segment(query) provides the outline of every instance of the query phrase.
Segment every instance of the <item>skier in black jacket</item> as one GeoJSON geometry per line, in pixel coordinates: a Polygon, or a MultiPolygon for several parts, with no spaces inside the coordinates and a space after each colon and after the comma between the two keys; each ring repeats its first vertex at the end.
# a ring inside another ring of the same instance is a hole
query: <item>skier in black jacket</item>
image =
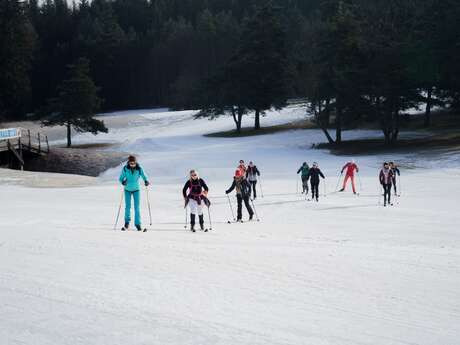
{"type": "Polygon", "coordinates": [[[236,189],[237,205],[237,221],[242,223],[242,202],[244,201],[247,210],[249,214],[249,220],[253,220],[253,215],[254,213],[249,202],[251,195],[251,186],[239,169],[236,170],[233,182],[230,188],[226,192],[227,195],[235,189],[236,189]]]}
{"type": "Polygon", "coordinates": [[[191,231],[195,232],[195,220],[197,213],[199,218],[199,222],[201,230],[204,230],[204,219],[202,207],[203,202],[208,207],[211,205],[207,196],[209,189],[204,180],[200,178],[197,171],[191,169],[190,174],[190,178],[185,184],[182,191],[185,203],[185,207],[189,206],[190,210],[190,219],[191,231]]]}
{"type": "Polygon", "coordinates": [[[320,175],[324,180],[325,176],[321,171],[318,166],[318,163],[314,162],[312,167],[309,171],[308,176],[310,180],[312,196],[312,200],[315,199],[318,201],[319,195],[319,191],[320,175]]]}
{"type": "Polygon", "coordinates": [[[260,176],[260,172],[257,167],[258,166],[254,165],[252,161],[250,161],[246,171],[246,177],[248,181],[251,185],[253,190],[253,199],[255,200],[257,197],[256,185],[257,183],[257,176],[260,176]]]}
{"type": "Polygon", "coordinates": [[[397,197],[398,195],[397,190],[396,175],[399,176],[400,176],[400,171],[396,164],[394,162],[390,162],[389,165],[390,168],[393,172],[392,182],[394,190],[394,193],[397,197]]]}

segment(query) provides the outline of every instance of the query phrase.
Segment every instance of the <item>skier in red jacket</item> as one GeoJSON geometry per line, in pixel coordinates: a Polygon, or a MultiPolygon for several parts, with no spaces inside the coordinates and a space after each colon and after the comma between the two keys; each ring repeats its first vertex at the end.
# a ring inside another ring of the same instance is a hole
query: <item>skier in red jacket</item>
{"type": "Polygon", "coordinates": [[[356,189],[355,185],[354,174],[359,172],[359,169],[354,160],[352,160],[344,165],[341,171],[342,175],[344,171],[346,168],[346,174],[344,180],[342,189],[339,191],[341,192],[345,191],[346,185],[349,179],[351,179],[353,193],[356,194],[356,189]]]}

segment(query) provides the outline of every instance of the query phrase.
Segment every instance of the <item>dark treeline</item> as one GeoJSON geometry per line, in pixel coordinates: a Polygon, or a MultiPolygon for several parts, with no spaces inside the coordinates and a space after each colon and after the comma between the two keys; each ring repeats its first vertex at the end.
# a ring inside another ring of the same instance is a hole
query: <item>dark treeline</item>
{"type": "Polygon", "coordinates": [[[36,1],[0,0],[0,118],[22,119],[28,113],[36,113],[59,95],[59,87],[68,76],[68,67],[83,58],[89,63],[89,76],[97,87],[101,101],[99,109],[106,110],[162,106],[202,109],[201,116],[217,116],[225,113],[232,115],[237,129],[241,129],[241,117],[251,110],[256,114],[255,128],[260,127],[260,117],[266,109],[284,107],[288,98],[306,98],[318,124],[331,142],[340,142],[342,127],[368,120],[379,123],[388,143],[397,141],[401,111],[416,106],[423,106],[426,110],[426,125],[430,126],[431,110],[435,105],[457,109],[460,103],[460,2],[456,0],[157,0],[82,0],[69,4],[63,0],[36,1]]]}

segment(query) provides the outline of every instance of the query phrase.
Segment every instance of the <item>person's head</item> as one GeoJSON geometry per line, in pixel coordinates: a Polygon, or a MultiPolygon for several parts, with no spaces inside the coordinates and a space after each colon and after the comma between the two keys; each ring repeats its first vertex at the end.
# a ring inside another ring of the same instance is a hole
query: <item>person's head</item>
{"type": "Polygon", "coordinates": [[[389,163],[388,162],[384,162],[383,164],[383,168],[388,169],[389,167],[389,163]]]}
{"type": "Polygon", "coordinates": [[[133,167],[135,167],[137,164],[136,157],[134,155],[130,155],[128,158],[128,166],[133,167]]]}
{"type": "Polygon", "coordinates": [[[318,163],[316,162],[313,163],[313,168],[318,168],[318,163]]]}
{"type": "Polygon", "coordinates": [[[241,170],[237,169],[235,172],[235,173],[234,177],[238,179],[242,177],[242,173],[241,170]]]}
{"type": "Polygon", "coordinates": [[[240,166],[243,166],[244,164],[244,160],[240,160],[239,163],[240,166]]]}
{"type": "Polygon", "coordinates": [[[254,164],[251,160],[249,163],[250,168],[251,167],[255,166],[254,165],[254,164]]]}
{"type": "Polygon", "coordinates": [[[392,169],[395,165],[394,162],[389,162],[389,165],[392,169]]]}
{"type": "Polygon", "coordinates": [[[194,180],[195,180],[199,178],[198,172],[196,170],[192,169],[191,171],[190,169],[190,178],[194,180]]]}
{"type": "Polygon", "coordinates": [[[307,162],[303,162],[303,166],[306,166],[307,164],[307,162]]]}

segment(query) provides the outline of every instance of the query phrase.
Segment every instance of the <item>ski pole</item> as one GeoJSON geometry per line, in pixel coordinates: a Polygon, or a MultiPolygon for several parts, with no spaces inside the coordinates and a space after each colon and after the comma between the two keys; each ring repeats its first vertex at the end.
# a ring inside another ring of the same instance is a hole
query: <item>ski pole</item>
{"type": "Polygon", "coordinates": [[[212,224],[211,217],[210,208],[209,206],[207,207],[208,211],[208,217],[209,223],[210,225],[209,230],[212,230],[212,224]]]}
{"type": "Polygon", "coordinates": [[[359,183],[360,185],[360,193],[361,193],[363,188],[362,187],[362,183],[359,172],[357,174],[359,183]]]}
{"type": "Polygon", "coordinates": [[[147,186],[146,187],[146,196],[148,205],[149,215],[150,222],[150,226],[152,226],[152,221],[151,208],[149,196],[149,190],[147,186]]]}
{"type": "Polygon", "coordinates": [[[378,201],[378,205],[381,205],[382,192],[380,188],[378,188],[378,193],[379,197],[378,201]]]}
{"type": "Polygon", "coordinates": [[[232,216],[234,221],[236,221],[236,220],[233,209],[230,199],[227,193],[227,197],[229,205],[231,210],[232,216]]]}
{"type": "Polygon", "coordinates": [[[186,206],[184,207],[185,213],[185,220],[184,229],[187,229],[188,221],[188,215],[187,208],[186,206]]]}
{"type": "Polygon", "coordinates": [[[264,198],[262,185],[260,177],[259,178],[259,185],[262,199],[263,198],[264,198]]]}
{"type": "Polygon", "coordinates": [[[324,185],[323,190],[324,194],[323,195],[325,198],[327,195],[327,188],[326,181],[327,180],[323,179],[324,185]]]}
{"type": "Polygon", "coordinates": [[[298,178],[296,175],[296,194],[300,193],[299,192],[299,188],[298,187],[299,184],[298,181],[299,183],[298,178]]]}
{"type": "Polygon", "coordinates": [[[343,172],[339,172],[341,173],[338,175],[337,183],[336,186],[335,191],[338,191],[339,185],[341,178],[341,177],[343,174],[343,172]]]}
{"type": "Polygon", "coordinates": [[[120,214],[123,201],[124,195],[124,190],[122,190],[120,202],[118,209],[117,215],[116,218],[116,222],[115,222],[113,230],[117,230],[116,229],[119,219],[120,214]]]}
{"type": "Polygon", "coordinates": [[[402,192],[401,178],[402,177],[398,176],[399,187],[397,195],[399,197],[401,196],[402,192]]]}
{"type": "Polygon", "coordinates": [[[250,200],[255,214],[256,216],[257,221],[261,221],[260,220],[257,213],[254,203],[252,199],[252,197],[250,200]]]}

